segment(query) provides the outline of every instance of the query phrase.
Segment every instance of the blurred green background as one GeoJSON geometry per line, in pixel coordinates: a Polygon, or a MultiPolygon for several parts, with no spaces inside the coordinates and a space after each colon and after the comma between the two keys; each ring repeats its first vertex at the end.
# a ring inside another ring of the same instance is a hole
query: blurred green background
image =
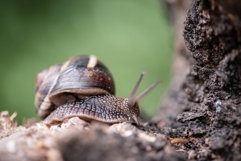
{"type": "Polygon", "coordinates": [[[128,96],[139,76],[142,71],[147,72],[141,87],[141,91],[157,80],[161,80],[162,84],[145,98],[141,103],[142,111],[148,115],[152,115],[160,102],[161,97],[167,89],[169,84],[172,46],[171,39],[171,30],[165,15],[165,10],[158,0],[100,0],[74,0],[70,1],[64,0],[43,0],[39,1],[25,0],[10,0],[8,1],[0,1],[0,107],[0,111],[5,110],[18,113],[18,121],[21,122],[27,118],[36,117],[36,111],[34,106],[35,78],[36,74],[43,69],[51,65],[64,62],[71,56],[81,54],[94,54],[107,65],[115,78],[117,93],[118,96],[128,96]]]}

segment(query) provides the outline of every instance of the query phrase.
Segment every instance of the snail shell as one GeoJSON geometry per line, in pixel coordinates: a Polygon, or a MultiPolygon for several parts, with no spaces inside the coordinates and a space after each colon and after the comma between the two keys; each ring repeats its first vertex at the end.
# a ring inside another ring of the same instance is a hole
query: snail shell
{"type": "Polygon", "coordinates": [[[38,110],[38,114],[41,118],[45,118],[52,111],[57,107],[67,102],[73,102],[77,99],[88,96],[92,95],[109,94],[115,94],[115,87],[113,78],[111,74],[103,63],[98,60],[95,56],[77,56],[73,57],[62,65],[55,65],[46,70],[44,70],[37,75],[36,85],[36,89],[35,104],[38,110]]]}

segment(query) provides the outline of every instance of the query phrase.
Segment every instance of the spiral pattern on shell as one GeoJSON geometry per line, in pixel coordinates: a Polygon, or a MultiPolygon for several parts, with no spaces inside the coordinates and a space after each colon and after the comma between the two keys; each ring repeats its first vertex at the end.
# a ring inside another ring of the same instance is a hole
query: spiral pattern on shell
{"type": "Polygon", "coordinates": [[[57,107],[66,103],[73,102],[77,99],[80,99],[92,95],[110,94],[115,95],[115,84],[112,76],[107,67],[94,56],[79,56],[73,57],[61,65],[55,65],[41,72],[37,75],[36,84],[35,104],[38,111],[38,115],[42,118],[46,117],[57,107]]]}

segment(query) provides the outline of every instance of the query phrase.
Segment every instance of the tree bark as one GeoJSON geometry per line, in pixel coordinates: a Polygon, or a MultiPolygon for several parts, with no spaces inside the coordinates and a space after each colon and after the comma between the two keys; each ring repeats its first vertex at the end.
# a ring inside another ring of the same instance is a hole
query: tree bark
{"type": "MultiPolygon", "coordinates": [[[[175,147],[187,151],[189,160],[241,160],[240,150],[241,148],[241,83],[241,23],[240,19],[241,15],[240,9],[241,5],[240,1],[236,0],[231,1],[205,0],[194,0],[187,14],[184,26],[184,30],[183,34],[185,43],[188,49],[188,56],[186,65],[191,69],[183,80],[180,76],[174,82],[181,82],[180,88],[175,90],[171,90],[166,102],[162,104],[164,111],[160,111],[160,113],[155,120],[159,120],[159,124],[164,122],[176,129],[168,135],[170,136],[192,138],[193,140],[187,144],[175,147]],[[166,115],[165,111],[169,111],[170,115],[166,118],[162,115],[166,115]]],[[[178,55],[182,56],[181,52],[177,52],[178,55]]],[[[184,1],[174,1],[179,3],[184,1]]]]}

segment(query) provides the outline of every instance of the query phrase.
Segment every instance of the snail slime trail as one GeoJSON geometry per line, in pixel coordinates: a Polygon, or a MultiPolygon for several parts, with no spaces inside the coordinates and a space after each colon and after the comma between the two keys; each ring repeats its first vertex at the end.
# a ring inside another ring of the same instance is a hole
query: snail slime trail
{"type": "Polygon", "coordinates": [[[140,112],[138,102],[147,94],[161,82],[156,82],[145,90],[140,95],[136,95],[144,76],[142,72],[128,99],[115,96],[115,84],[111,73],[105,65],[93,55],[87,56],[84,55],[72,57],[61,65],[55,65],[44,70],[37,75],[36,84],[35,104],[39,116],[43,119],[45,123],[49,125],[62,122],[66,119],[73,117],[78,117],[85,120],[90,121],[94,120],[110,124],[122,122],[131,122],[139,124],[139,120],[140,112]]]}

